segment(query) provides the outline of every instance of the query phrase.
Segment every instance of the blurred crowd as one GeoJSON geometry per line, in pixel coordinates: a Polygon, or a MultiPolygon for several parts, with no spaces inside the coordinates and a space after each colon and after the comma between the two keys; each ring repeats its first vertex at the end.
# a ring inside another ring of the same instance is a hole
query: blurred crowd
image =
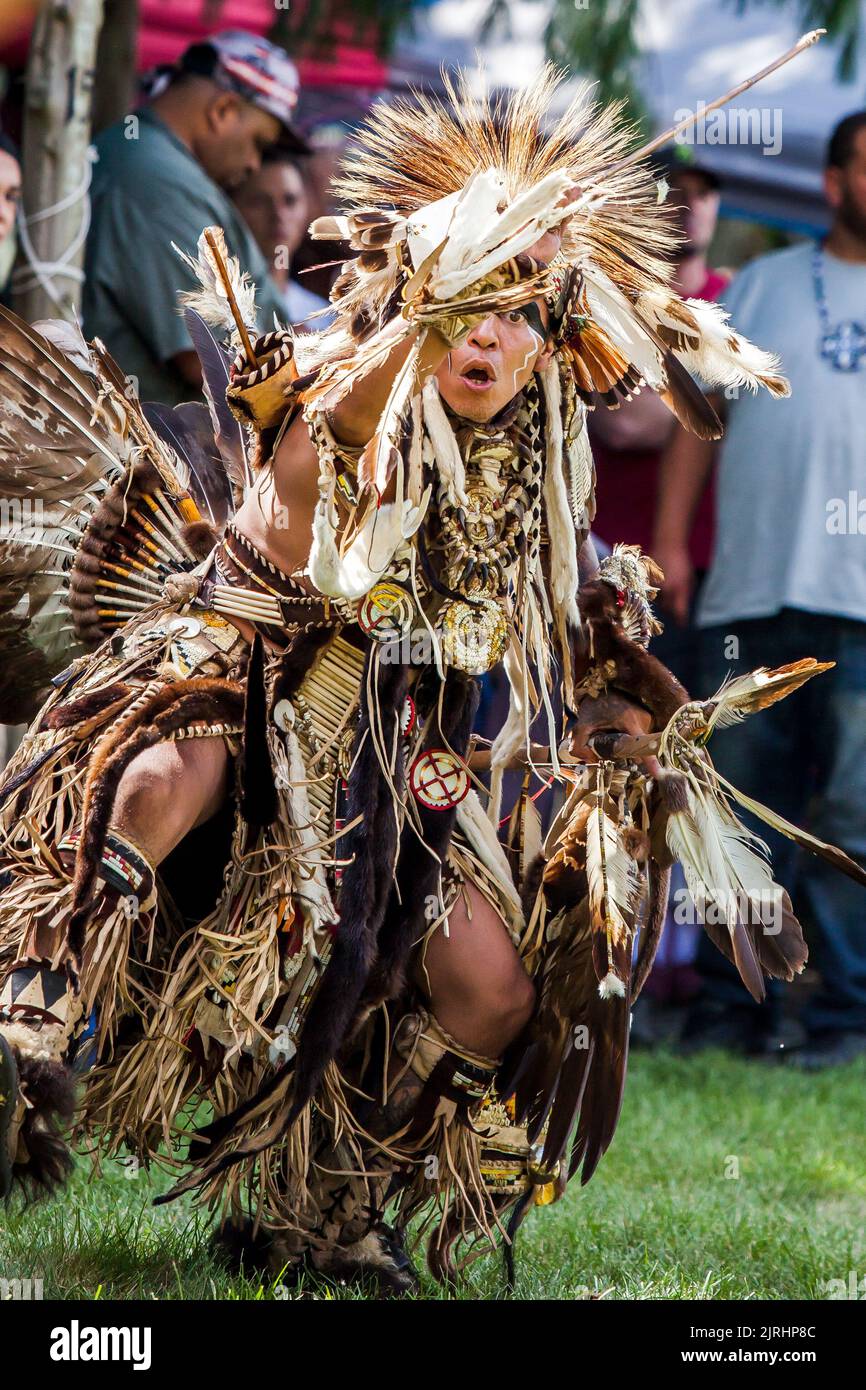
{"type": "MultiPolygon", "coordinates": [[[[736,272],[711,264],[721,197],[718,177],[685,145],[672,146],[659,161],[683,233],[673,283],[682,296],[721,302],[744,335],[779,354],[793,391],[788,401],[734,391],[712,402],[727,424],[724,442],[707,444],[683,430],[656,395],[646,391],[617,411],[595,411],[590,427],[598,474],[598,507],[594,530],[599,543],[635,542],[659,560],[666,576],[659,603],[666,628],[653,648],[695,696],[708,697],[727,674],[808,656],[835,663],[832,670],[741,727],[713,738],[715,764],[742,790],[866,862],[866,431],[866,111],[858,111],[830,132],[823,182],[832,225],[823,241],[805,240],[755,259],[736,272]]],[[[141,108],[98,135],[83,307],[85,334],[100,337],[145,399],[173,404],[199,394],[199,362],[176,306],[179,292],[193,287],[191,273],[171,245],[192,253],[203,226],[222,225],[229,249],[258,286],[261,331],[280,320],[305,331],[327,323],[326,289],[337,268],[300,278],[297,265],[336,260],[340,248],[317,247],[311,259],[305,231],[312,217],[330,210],[310,164],[314,153],[294,125],[299,78],[286,53],[258,37],[233,31],[195,45],[155,79],[141,108]]],[[[779,881],[788,887],[813,949],[809,973],[792,991],[770,984],[766,1004],[756,1005],[695,922],[682,878],[674,881],[664,947],[634,1021],[635,1042],[673,1044],[689,1050],[715,1045],[818,1069],[866,1052],[866,906],[861,889],[773,832],[765,832],[779,881]]],[[[0,135],[0,295],[10,274],[21,169],[14,145],[0,135]]],[[[496,692],[487,691],[488,718],[495,718],[496,692]]]]}
{"type": "MultiPolygon", "coordinates": [[[[658,560],[666,576],[659,607],[667,628],[653,648],[697,697],[708,698],[727,675],[810,657],[836,664],[806,689],[713,739],[713,762],[740,790],[863,862],[866,858],[866,436],[866,110],[843,119],[828,139],[823,185],[831,219],[828,235],[758,257],[732,276],[708,266],[721,194],[715,176],[691,158],[691,147],[673,151],[665,169],[684,235],[674,282],[682,295],[722,301],[738,331],[778,354],[791,385],[791,397],[781,402],[740,390],[710,399],[727,426],[722,443],[704,442],[675,423],[654,396],[642,396],[617,412],[595,412],[589,424],[598,466],[597,531],[605,541],[639,542],[658,560]]],[[[636,1040],[672,1035],[688,1050],[717,1045],[768,1058],[787,1052],[792,1063],[810,1070],[835,1065],[866,1051],[866,905],[858,886],[781,835],[751,822],[769,844],[777,880],[788,888],[812,948],[807,987],[790,989],[770,981],[766,1003],[758,1006],[743,990],[736,971],[695,925],[682,879],[674,881],[664,948],[635,1024],[636,1040]]]]}

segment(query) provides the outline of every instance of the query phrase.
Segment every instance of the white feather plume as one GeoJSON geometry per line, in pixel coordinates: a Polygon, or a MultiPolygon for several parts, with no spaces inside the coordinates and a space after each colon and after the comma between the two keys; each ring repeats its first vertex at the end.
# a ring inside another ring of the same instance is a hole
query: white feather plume
{"type": "Polygon", "coordinates": [[[561,201],[572,184],[572,177],[564,171],[551,173],[518,197],[500,214],[493,209],[493,195],[502,179],[497,170],[486,170],[481,172],[466,185],[453,213],[448,235],[430,279],[429,290],[436,300],[448,300],[514,256],[528,249],[546,230],[562,221],[566,213],[561,201]]]}
{"type": "Polygon", "coordinates": [[[789,385],[782,376],[779,357],[757,347],[729,326],[729,315],[718,303],[695,299],[680,300],[665,289],[651,289],[639,294],[636,304],[639,313],[658,331],[683,335],[684,340],[672,349],[687,370],[701,377],[707,385],[719,387],[745,387],[754,393],[763,385],[777,398],[790,395],[789,385]]]}
{"type": "Polygon", "coordinates": [[[609,817],[600,805],[591,811],[587,824],[586,853],[586,869],[591,912],[598,921],[608,923],[616,933],[629,931],[625,914],[629,911],[631,891],[631,862],[620,843],[615,822],[609,817]]]}
{"type": "Polygon", "coordinates": [[[584,271],[587,307],[593,320],[607,335],[627,360],[639,370],[647,384],[654,389],[664,389],[665,377],[660,350],[635,316],[633,307],[628,299],[596,265],[586,265],[584,271]]]}
{"type": "Polygon", "coordinates": [[[417,507],[409,499],[370,508],[352,543],[341,554],[337,544],[337,532],[330,517],[327,498],[320,498],[314,515],[313,538],[308,564],[307,573],[317,589],[330,597],[353,601],[361,599],[384,574],[399,549],[421,524],[430,496],[429,486],[417,507]]]}
{"type": "Polygon", "coordinates": [[[256,288],[250,276],[241,270],[238,259],[229,254],[222,228],[214,226],[204,230],[198,240],[196,259],[190,256],[174,243],[173,248],[200,282],[200,290],[186,291],[179,296],[181,303],[196,310],[211,326],[221,329],[234,342],[240,342],[234,316],[231,310],[222,278],[217,270],[212,252],[207,240],[208,233],[213,236],[227,271],[240,315],[248,331],[254,336],[257,330],[256,288]]]}
{"type": "Polygon", "coordinates": [[[550,586],[555,609],[554,618],[565,640],[565,618],[577,629],[581,625],[576,600],[579,581],[575,529],[571,516],[565,476],[564,439],[562,419],[562,395],[559,366],[554,359],[544,370],[541,377],[546,407],[547,460],[543,487],[551,551],[550,586]]]}

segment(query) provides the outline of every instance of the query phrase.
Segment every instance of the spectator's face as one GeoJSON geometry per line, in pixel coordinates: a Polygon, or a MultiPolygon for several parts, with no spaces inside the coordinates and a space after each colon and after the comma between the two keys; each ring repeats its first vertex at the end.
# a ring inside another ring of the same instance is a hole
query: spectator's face
{"type": "Polygon", "coordinates": [[[866,127],[857,132],[851,157],[843,168],[828,168],[825,172],[825,191],[829,205],[846,228],[866,241],[866,127]]]}
{"type": "Polygon", "coordinates": [[[675,213],[678,228],[685,239],[681,248],[681,254],[703,254],[708,250],[716,229],[720,201],[719,194],[699,171],[681,170],[672,175],[668,203],[675,213]]]}
{"type": "MultiPolygon", "coordinates": [[[[525,385],[534,371],[542,368],[550,358],[551,350],[520,309],[489,316],[474,326],[464,341],[449,353],[437,375],[441,395],[454,412],[467,419],[481,423],[491,420],[525,385]]],[[[543,300],[537,300],[545,326],[549,320],[543,300]]]]}
{"type": "Polygon", "coordinates": [[[264,164],[260,170],[244,183],[236,195],[235,201],[268,262],[273,264],[281,251],[287,264],[303,240],[309,220],[308,200],[302,176],[295,166],[283,161],[264,164]]]}
{"type": "Polygon", "coordinates": [[[10,235],[14,225],[15,217],[21,194],[21,170],[17,160],[6,151],[0,151],[0,243],[10,235]]]}
{"type": "Polygon", "coordinates": [[[196,153],[209,176],[228,192],[233,191],[260,169],[263,152],[278,140],[281,129],[278,119],[235,94],[218,92],[208,104],[204,114],[204,127],[201,139],[197,142],[196,153]]]}

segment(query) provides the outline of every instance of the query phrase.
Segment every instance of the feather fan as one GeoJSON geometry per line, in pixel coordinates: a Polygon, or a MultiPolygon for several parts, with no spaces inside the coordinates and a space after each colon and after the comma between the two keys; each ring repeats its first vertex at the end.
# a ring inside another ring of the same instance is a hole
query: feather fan
{"type": "Polygon", "coordinates": [[[741,676],[727,678],[705,705],[712,707],[707,723],[707,734],[718,728],[724,728],[741,721],[750,714],[765,708],[788,695],[814,676],[832,668],[835,662],[821,663],[812,658],[805,658],[774,669],[762,667],[741,676]]]}
{"type": "MultiPolygon", "coordinates": [[[[83,650],[69,605],[69,587],[80,550],[94,516],[112,492],[122,491],[138,466],[148,462],[159,477],[155,549],[164,544],[174,558],[188,553],[180,536],[186,518],[173,509],[189,483],[188,465],[151,428],[126,379],[97,341],[83,367],[80,335],[50,332],[73,351],[69,357],[50,339],[0,306],[0,495],[8,508],[0,531],[0,651],[3,657],[0,687],[0,722],[15,723],[29,721],[43,696],[49,680],[83,650]]],[[[146,573],[140,564],[118,584],[116,575],[105,576],[93,560],[98,581],[110,583],[119,608],[128,614],[148,607],[161,592],[162,580],[146,573]]]]}

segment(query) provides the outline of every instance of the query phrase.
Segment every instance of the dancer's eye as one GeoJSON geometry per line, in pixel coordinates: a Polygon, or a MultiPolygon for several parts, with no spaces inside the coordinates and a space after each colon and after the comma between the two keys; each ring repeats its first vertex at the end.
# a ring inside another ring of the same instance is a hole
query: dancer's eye
{"type": "Polygon", "coordinates": [[[514,323],[527,322],[527,316],[524,310],[520,309],[514,309],[509,311],[507,317],[509,322],[514,323]]]}

